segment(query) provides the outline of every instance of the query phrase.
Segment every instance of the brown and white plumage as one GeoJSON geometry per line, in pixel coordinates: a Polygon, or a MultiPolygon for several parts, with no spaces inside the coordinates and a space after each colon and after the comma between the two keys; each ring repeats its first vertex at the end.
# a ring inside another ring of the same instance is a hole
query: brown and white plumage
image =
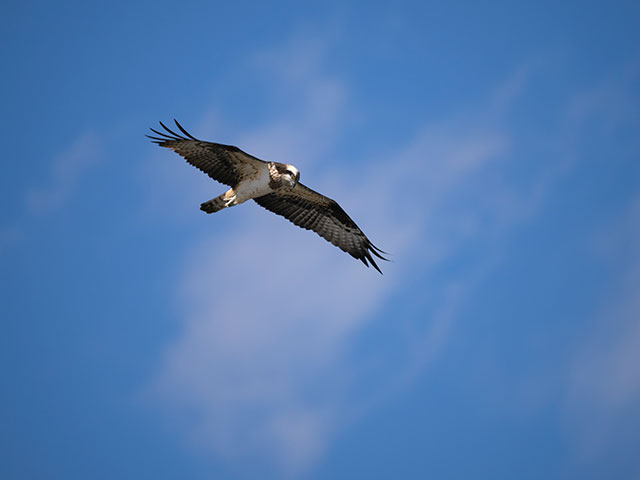
{"type": "Polygon", "coordinates": [[[362,262],[367,266],[372,265],[377,271],[382,272],[374,260],[374,255],[384,261],[383,252],[374,246],[358,226],[335,201],[299,183],[299,171],[293,166],[276,162],[266,162],[246,153],[235,146],[226,145],[198,140],[187,132],[178,122],[174,121],[181,134],[176,133],[160,122],[166,133],[151,129],[157,136],[149,136],[156,144],[173,150],[185,158],[188,162],[215,180],[231,187],[226,193],[203,203],[200,208],[209,214],[251,199],[266,209],[284,217],[301,228],[312,230],[328,241],[362,262]]]}
{"type": "Polygon", "coordinates": [[[266,209],[284,217],[301,228],[312,230],[331,243],[367,265],[368,260],[378,271],[382,273],[372,257],[371,253],[381,259],[386,260],[381,254],[385,253],[373,245],[362,231],[340,206],[337,202],[299,183],[289,189],[280,189],[274,192],[254,199],[254,201],[266,209]]]}

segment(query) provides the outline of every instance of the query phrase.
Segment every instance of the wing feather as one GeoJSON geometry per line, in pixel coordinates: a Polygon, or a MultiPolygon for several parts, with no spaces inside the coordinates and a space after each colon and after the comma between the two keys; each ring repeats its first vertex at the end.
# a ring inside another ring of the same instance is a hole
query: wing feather
{"type": "Polygon", "coordinates": [[[272,193],[253,199],[256,203],[270,211],[286,218],[299,227],[315,231],[319,235],[355,258],[360,260],[367,266],[372,265],[378,272],[382,273],[371,254],[383,260],[389,260],[382,256],[383,252],[373,245],[363,232],[339,205],[337,202],[299,183],[293,189],[282,188],[272,193]]]}
{"type": "Polygon", "coordinates": [[[265,162],[245,152],[234,146],[215,143],[198,140],[186,131],[175,119],[174,121],[181,134],[174,132],[164,124],[160,123],[165,132],[159,131],[152,128],[150,130],[158,136],[146,136],[160,146],[171,149],[185,158],[187,162],[205,173],[211,178],[221,183],[234,187],[245,177],[255,174],[256,168],[264,168],[265,162]]]}

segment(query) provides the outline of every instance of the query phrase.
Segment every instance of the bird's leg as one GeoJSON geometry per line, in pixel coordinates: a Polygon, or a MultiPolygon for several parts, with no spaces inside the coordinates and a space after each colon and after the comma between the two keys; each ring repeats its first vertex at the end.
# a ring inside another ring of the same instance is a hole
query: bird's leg
{"type": "Polygon", "coordinates": [[[230,190],[208,201],[201,204],[200,209],[209,214],[217,212],[223,209],[237,204],[237,195],[235,189],[230,189],[230,190]]]}
{"type": "Polygon", "coordinates": [[[235,190],[232,187],[231,189],[224,193],[224,203],[225,207],[229,207],[235,205],[236,198],[237,198],[235,190]]]}

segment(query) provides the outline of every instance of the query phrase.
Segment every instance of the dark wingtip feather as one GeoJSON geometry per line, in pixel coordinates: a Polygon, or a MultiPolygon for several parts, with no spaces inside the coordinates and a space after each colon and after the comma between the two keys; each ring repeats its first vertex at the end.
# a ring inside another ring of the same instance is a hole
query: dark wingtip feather
{"type": "MultiPolygon", "coordinates": [[[[382,250],[369,241],[369,245],[370,245],[372,251],[377,254],[379,254],[375,252],[379,252],[380,254],[389,255],[393,255],[388,252],[386,252],[382,250]]],[[[385,259],[385,260],[389,261],[386,259],[385,259]]],[[[379,257],[382,258],[384,257],[379,257]]]]}
{"type": "Polygon", "coordinates": [[[159,145],[164,146],[163,143],[167,142],[185,140],[191,139],[197,141],[199,141],[191,135],[174,119],[174,121],[179,129],[186,137],[179,134],[175,132],[169,128],[161,121],[158,122],[165,131],[159,131],[153,128],[149,129],[155,134],[159,137],[145,135],[159,145]]]}
{"type": "Polygon", "coordinates": [[[167,140],[162,138],[154,137],[156,136],[144,135],[148,138],[151,139],[153,143],[159,144],[159,145],[166,142],[167,140]]]}
{"type": "Polygon", "coordinates": [[[181,139],[186,140],[186,138],[185,138],[180,135],[176,133],[170,129],[160,121],[160,125],[168,132],[176,138],[174,139],[181,139]]]}
{"type": "Polygon", "coordinates": [[[383,274],[381,270],[376,263],[371,255],[367,252],[367,256],[369,261],[374,268],[381,274],[383,274]]]}
{"type": "Polygon", "coordinates": [[[197,139],[190,134],[180,125],[178,121],[174,118],[174,122],[178,128],[182,133],[188,137],[193,140],[198,141],[198,139],[197,139]]]}
{"type": "Polygon", "coordinates": [[[370,265],[374,267],[380,274],[384,274],[383,273],[376,263],[368,250],[361,256],[357,258],[362,262],[368,269],[370,265]]]}
{"type": "Polygon", "coordinates": [[[162,132],[160,132],[152,128],[150,128],[151,131],[157,135],[158,135],[165,139],[166,140],[173,140],[173,138],[162,132]]]}
{"type": "Polygon", "coordinates": [[[182,140],[180,139],[182,138],[178,137],[171,136],[166,133],[158,131],[152,128],[150,128],[151,131],[162,138],[159,139],[165,141],[163,142],[182,140]]]}
{"type": "Polygon", "coordinates": [[[390,261],[389,259],[384,257],[382,254],[389,255],[391,255],[390,254],[381,250],[374,245],[369,241],[368,243],[368,247],[367,254],[373,253],[374,255],[382,260],[386,261],[390,261]]]}

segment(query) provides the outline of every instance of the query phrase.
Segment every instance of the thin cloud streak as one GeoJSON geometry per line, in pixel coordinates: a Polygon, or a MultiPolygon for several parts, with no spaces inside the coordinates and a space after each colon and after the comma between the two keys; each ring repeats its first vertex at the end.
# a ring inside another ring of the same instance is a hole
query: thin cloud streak
{"type": "MultiPolygon", "coordinates": [[[[189,430],[190,436],[230,461],[249,455],[279,471],[294,475],[304,470],[325,450],[327,440],[335,428],[336,408],[344,389],[340,386],[341,368],[340,355],[349,336],[376,307],[388,286],[378,276],[308,232],[295,229],[281,219],[268,215],[255,205],[243,205],[251,220],[241,228],[232,224],[230,232],[203,240],[185,269],[180,289],[185,321],[185,333],[169,350],[154,387],[169,403],[183,410],[195,410],[201,420],[189,430]],[[320,390],[316,384],[317,379],[325,379],[320,390]]],[[[291,112],[279,122],[244,135],[243,149],[262,152],[262,157],[286,160],[301,151],[312,152],[313,157],[298,159],[295,163],[301,167],[320,156],[328,144],[335,142],[345,104],[345,88],[339,81],[314,73],[304,75],[299,103],[304,109],[291,112]]]]}
{"type": "MultiPolygon", "coordinates": [[[[368,162],[368,171],[345,162],[340,176],[312,167],[323,151],[337,142],[349,98],[346,86],[334,78],[329,78],[306,56],[303,68],[293,70],[304,111],[289,112],[277,122],[243,136],[250,150],[281,158],[301,152],[314,152],[302,162],[302,171],[315,170],[313,187],[337,199],[380,248],[393,252],[394,263],[384,265],[383,278],[317,237],[251,205],[243,205],[244,213],[233,212],[240,221],[228,224],[224,233],[203,236],[191,249],[179,281],[179,302],[184,332],[167,350],[151,389],[174,414],[181,415],[183,428],[195,444],[227,460],[239,473],[250,476],[264,468],[291,476],[300,475],[321,457],[336,433],[380,402],[357,403],[362,393],[354,390],[354,382],[368,366],[350,360],[354,340],[393,296],[400,294],[403,283],[428,272],[470,245],[501,238],[526,218],[504,209],[501,199],[509,197],[514,204],[527,204],[536,187],[535,178],[525,189],[495,174],[518,143],[500,119],[479,114],[423,127],[409,144],[368,162]],[[251,457],[254,471],[242,460],[251,457]],[[317,141],[316,131],[324,131],[323,140],[317,141]]],[[[388,378],[380,379],[375,398],[382,399],[411,382],[442,349],[454,326],[456,310],[495,257],[490,256],[445,283],[429,277],[426,286],[444,294],[430,322],[421,322],[411,338],[404,338],[408,351],[397,366],[404,381],[397,383],[388,378]]],[[[514,85],[524,85],[521,71],[517,79],[506,83],[507,93],[495,95],[493,112],[505,108],[505,98],[515,98],[514,85]]]]}
{"type": "Polygon", "coordinates": [[[102,146],[100,140],[96,134],[89,132],[82,135],[65,151],[55,156],[51,165],[51,175],[47,186],[34,188],[27,192],[27,206],[32,213],[49,213],[62,207],[66,203],[79,179],[92,167],[100,162],[102,158],[102,146]]]}
{"type": "MultiPolygon", "coordinates": [[[[581,465],[589,465],[591,461],[615,446],[621,439],[621,435],[628,435],[630,442],[637,442],[639,422],[631,419],[640,418],[640,297],[637,292],[640,281],[640,255],[636,247],[640,242],[640,197],[637,197],[623,220],[606,234],[609,251],[624,256],[620,280],[614,291],[614,295],[603,307],[601,312],[590,322],[592,326],[574,355],[569,371],[568,409],[571,413],[570,422],[574,434],[573,443],[578,461],[581,465]]],[[[640,472],[640,462],[635,466],[640,472]]]]}

